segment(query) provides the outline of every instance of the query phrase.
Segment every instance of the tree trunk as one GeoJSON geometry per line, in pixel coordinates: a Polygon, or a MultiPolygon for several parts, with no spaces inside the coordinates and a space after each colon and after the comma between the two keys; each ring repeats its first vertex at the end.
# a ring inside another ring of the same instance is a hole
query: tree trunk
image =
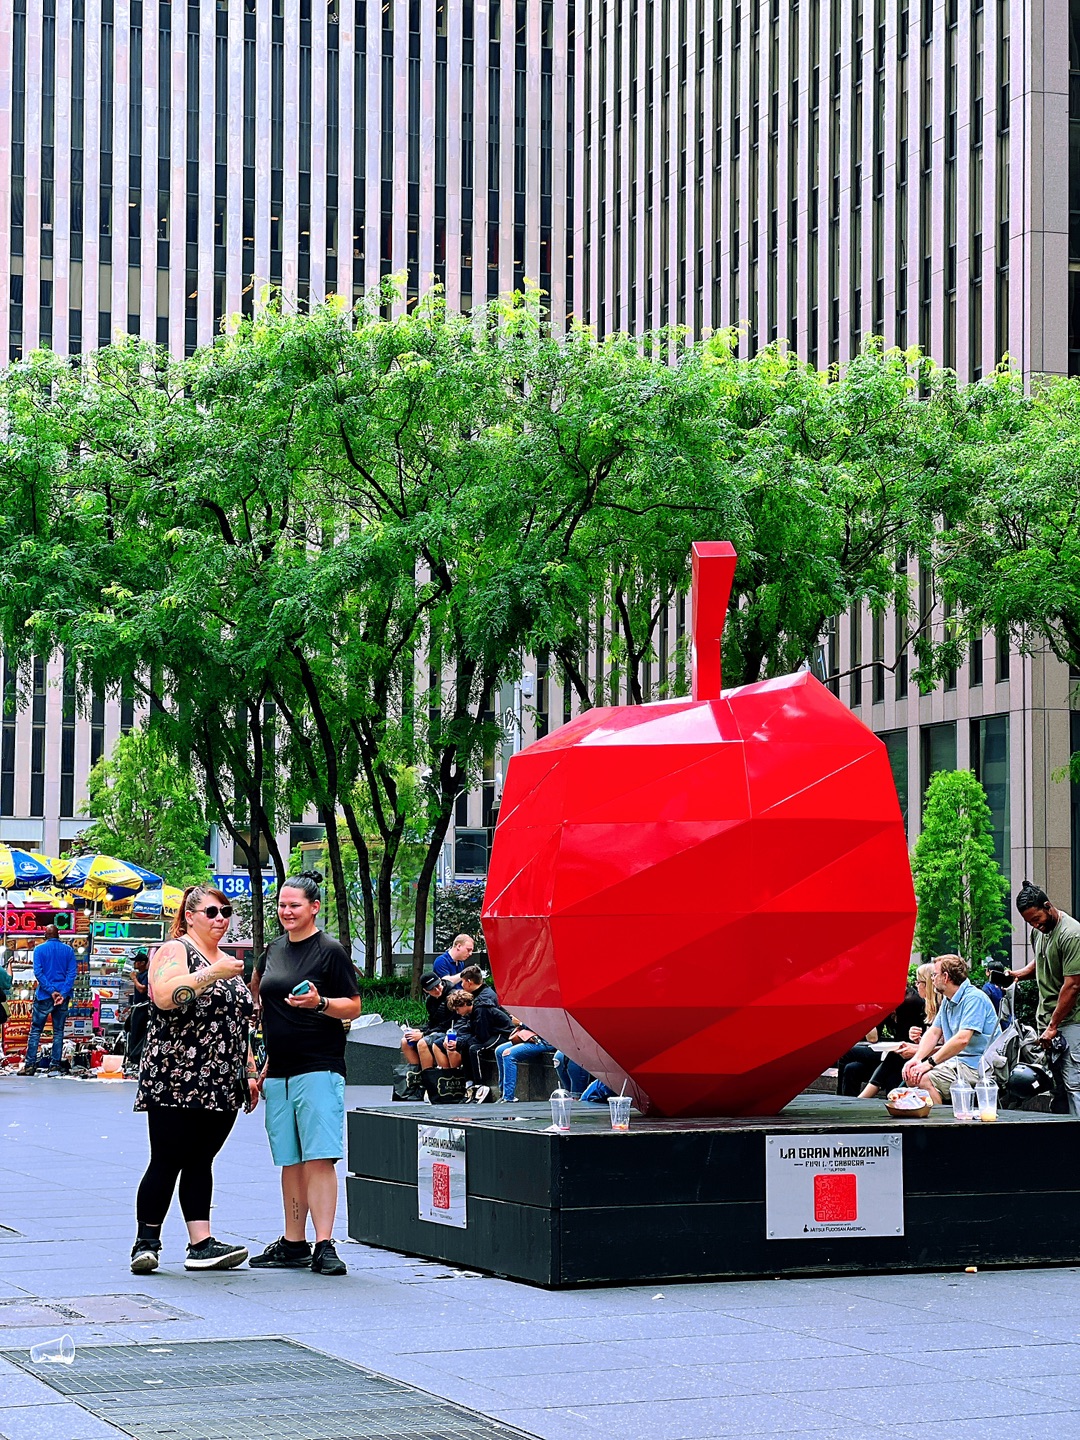
{"type": "Polygon", "coordinates": [[[331,876],[335,894],[338,930],[338,937],[351,962],[352,952],[351,926],[349,912],[349,899],[341,853],[340,838],[338,834],[336,816],[332,809],[320,807],[320,820],[324,825],[331,876]]]}
{"type": "Polygon", "coordinates": [[[252,936],[255,958],[259,957],[265,947],[263,905],[264,901],[263,880],[259,859],[258,848],[246,847],[245,857],[252,888],[252,936]]]}
{"type": "Polygon", "coordinates": [[[449,826],[453,810],[452,800],[440,814],[433,831],[417,882],[412,954],[412,972],[411,995],[414,1000],[420,995],[420,982],[426,956],[427,912],[432,883],[439,857],[449,826]]]}
{"type": "Polygon", "coordinates": [[[369,850],[365,838],[360,829],[353,806],[343,800],[342,808],[349,834],[357,853],[359,874],[363,906],[364,942],[364,974],[369,978],[374,976],[377,956],[377,932],[375,898],[369,850]]]}
{"type": "Polygon", "coordinates": [[[395,826],[395,833],[388,839],[380,862],[377,880],[377,905],[380,945],[380,973],[383,978],[391,978],[394,972],[393,963],[394,957],[393,912],[392,906],[393,898],[392,884],[400,840],[400,830],[395,826]]]}

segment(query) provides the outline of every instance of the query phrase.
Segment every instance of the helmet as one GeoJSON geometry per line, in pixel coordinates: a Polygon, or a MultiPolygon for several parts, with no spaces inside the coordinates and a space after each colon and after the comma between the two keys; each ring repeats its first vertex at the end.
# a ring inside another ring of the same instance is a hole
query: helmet
{"type": "Polygon", "coordinates": [[[1044,1067],[1025,1064],[1017,1064],[1010,1070],[1006,1086],[1008,1093],[1017,1100],[1029,1099],[1053,1089],[1053,1080],[1051,1075],[1044,1067]]]}

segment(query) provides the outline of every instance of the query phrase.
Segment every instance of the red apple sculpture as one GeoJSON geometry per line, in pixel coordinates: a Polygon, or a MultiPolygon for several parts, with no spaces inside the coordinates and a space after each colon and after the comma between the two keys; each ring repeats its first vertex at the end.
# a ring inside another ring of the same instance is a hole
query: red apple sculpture
{"type": "Polygon", "coordinates": [[[588,711],[510,760],[488,877],[483,922],[500,1001],[617,1092],[625,1085],[639,1106],[668,1116],[773,1115],[897,1005],[904,992],[916,912],[904,828],[884,745],[809,672],[721,691],[720,640],[737,558],[730,544],[693,546],[693,698],[588,711]]]}

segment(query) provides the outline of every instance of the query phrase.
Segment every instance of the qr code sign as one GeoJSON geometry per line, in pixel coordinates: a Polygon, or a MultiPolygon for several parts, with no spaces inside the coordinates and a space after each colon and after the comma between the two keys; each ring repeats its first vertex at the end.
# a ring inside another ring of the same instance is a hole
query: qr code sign
{"type": "Polygon", "coordinates": [[[857,1176],[851,1173],[836,1174],[822,1174],[814,1176],[814,1218],[817,1223],[832,1223],[851,1222],[858,1219],[857,1176]]]}
{"type": "Polygon", "coordinates": [[[447,1163],[435,1162],[432,1167],[432,1202],[435,1209],[450,1210],[450,1169],[447,1163]]]}

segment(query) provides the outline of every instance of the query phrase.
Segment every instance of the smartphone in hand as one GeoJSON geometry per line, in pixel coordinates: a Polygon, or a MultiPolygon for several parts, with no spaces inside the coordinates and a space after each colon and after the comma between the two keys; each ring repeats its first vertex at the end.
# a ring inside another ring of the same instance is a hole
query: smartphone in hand
{"type": "Polygon", "coordinates": [[[299,996],[306,995],[311,989],[311,985],[309,981],[305,980],[295,986],[290,993],[294,996],[299,996]]]}

